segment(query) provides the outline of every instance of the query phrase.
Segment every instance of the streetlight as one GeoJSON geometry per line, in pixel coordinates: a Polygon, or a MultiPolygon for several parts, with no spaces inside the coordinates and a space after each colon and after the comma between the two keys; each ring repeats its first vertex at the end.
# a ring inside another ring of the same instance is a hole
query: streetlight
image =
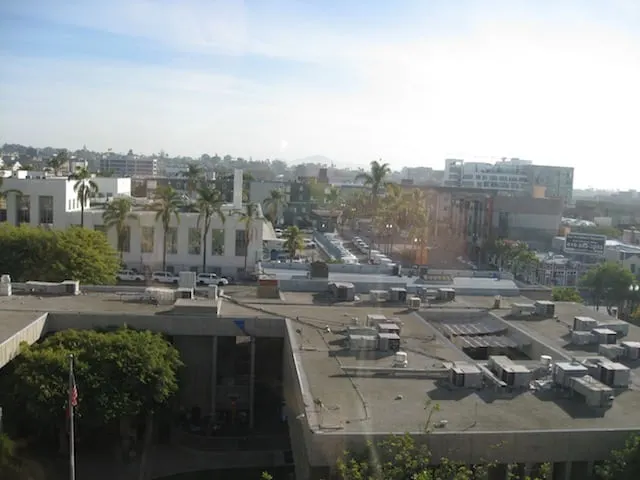
{"type": "Polygon", "coordinates": [[[640,290],[640,285],[636,284],[632,284],[630,285],[629,286],[629,294],[630,292],[628,305],[629,307],[629,313],[628,311],[629,318],[633,315],[636,305],[636,301],[638,297],[638,293],[640,290]]]}

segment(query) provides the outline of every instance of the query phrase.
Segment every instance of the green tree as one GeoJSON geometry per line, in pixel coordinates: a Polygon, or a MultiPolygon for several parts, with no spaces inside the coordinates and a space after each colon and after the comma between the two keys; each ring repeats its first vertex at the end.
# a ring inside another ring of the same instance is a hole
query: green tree
{"type": "Polygon", "coordinates": [[[160,335],[155,333],[122,328],[111,332],[100,332],[89,330],[66,330],[54,334],[40,343],[29,346],[25,344],[21,353],[7,366],[8,370],[3,376],[0,395],[8,417],[13,424],[32,429],[32,434],[41,431],[51,431],[64,425],[68,394],[68,379],[69,355],[74,354],[74,370],[79,399],[76,413],[79,429],[84,428],[118,427],[121,418],[131,418],[161,409],[178,390],[177,373],[182,364],[177,350],[160,335]]]}
{"type": "Polygon", "coordinates": [[[47,166],[53,171],[55,176],[58,176],[61,168],[69,162],[69,158],[68,153],[66,149],[61,149],[56,155],[47,161],[47,166]]]}
{"type": "Polygon", "coordinates": [[[204,172],[203,167],[196,163],[192,163],[188,165],[188,171],[182,172],[182,176],[186,178],[187,182],[187,191],[190,196],[200,187],[204,178],[204,172]]]}
{"type": "MultiPolygon", "coordinates": [[[[442,479],[463,480],[481,480],[488,479],[491,462],[484,466],[472,467],[443,459],[438,466],[431,465],[432,455],[425,445],[416,445],[412,437],[407,434],[402,436],[393,435],[376,443],[369,442],[367,452],[361,455],[357,455],[347,452],[338,460],[337,467],[339,478],[343,480],[438,480],[442,479]]],[[[510,480],[545,480],[551,478],[548,466],[544,465],[538,477],[526,476],[522,478],[510,472],[510,480]]]]}
{"type": "Polygon", "coordinates": [[[74,190],[76,193],[81,209],[81,222],[80,226],[84,228],[84,215],[85,207],[89,204],[90,198],[94,197],[98,192],[98,186],[92,179],[92,175],[86,167],[81,167],[69,176],[69,180],[75,181],[74,186],[74,190]]]}
{"type": "Polygon", "coordinates": [[[101,232],[87,229],[71,228],[64,230],[49,230],[23,225],[19,227],[3,224],[0,228],[0,263],[3,267],[3,273],[8,273],[16,281],[26,281],[33,280],[59,282],[66,280],[77,280],[84,284],[114,284],[115,276],[121,266],[116,252],[101,232]]]}
{"type": "Polygon", "coordinates": [[[220,191],[214,187],[207,185],[201,185],[197,192],[197,196],[196,207],[199,213],[197,224],[198,228],[202,228],[202,271],[206,273],[207,259],[207,250],[208,236],[214,216],[218,216],[224,224],[226,219],[222,209],[224,202],[220,191]]]}
{"type": "Polygon", "coordinates": [[[610,458],[602,464],[595,467],[596,476],[602,480],[636,480],[640,478],[640,435],[633,435],[627,441],[624,448],[612,452],[610,458]]]}
{"type": "Polygon", "coordinates": [[[303,238],[302,233],[297,226],[292,226],[287,228],[283,234],[283,238],[285,239],[284,248],[288,252],[291,259],[293,259],[299,250],[303,250],[303,238]]]}
{"type": "Polygon", "coordinates": [[[610,238],[618,238],[621,236],[622,232],[618,229],[614,227],[600,226],[571,226],[571,232],[578,233],[584,233],[591,234],[604,235],[610,238]]]}
{"type": "Polygon", "coordinates": [[[364,172],[357,174],[355,180],[358,181],[363,181],[364,185],[371,187],[371,204],[373,208],[373,212],[375,212],[377,208],[379,194],[383,191],[386,183],[385,181],[387,176],[392,172],[388,163],[383,163],[381,159],[378,161],[372,161],[370,165],[370,172],[364,172]]]}
{"type": "Polygon", "coordinates": [[[553,301],[562,302],[570,302],[583,303],[583,300],[579,293],[576,289],[569,287],[557,287],[552,290],[552,297],[553,301]]]}
{"type": "Polygon", "coordinates": [[[590,269],[580,280],[581,286],[589,290],[592,301],[596,308],[604,304],[609,311],[613,306],[621,306],[628,299],[629,293],[629,287],[634,283],[634,277],[632,273],[617,263],[611,262],[607,262],[590,269]]]}
{"type": "Polygon", "coordinates": [[[166,270],[167,242],[170,223],[174,216],[178,224],[180,221],[180,213],[183,203],[177,191],[170,186],[161,186],[156,190],[154,200],[151,209],[156,212],[155,222],[160,221],[163,229],[163,240],[162,267],[163,271],[166,270]]]}
{"type": "Polygon", "coordinates": [[[286,198],[286,194],[280,189],[270,190],[270,196],[264,201],[265,211],[266,215],[275,226],[278,220],[278,216],[287,203],[286,198]]]}
{"type": "Polygon", "coordinates": [[[19,479],[23,472],[21,462],[17,454],[15,442],[9,438],[6,434],[0,433],[0,478],[5,479],[19,479]]]}
{"type": "Polygon", "coordinates": [[[139,218],[132,211],[132,202],[130,198],[123,197],[114,199],[109,203],[102,216],[107,230],[114,228],[117,236],[117,249],[119,253],[120,261],[122,263],[126,243],[127,243],[130,230],[127,222],[139,218]]]}

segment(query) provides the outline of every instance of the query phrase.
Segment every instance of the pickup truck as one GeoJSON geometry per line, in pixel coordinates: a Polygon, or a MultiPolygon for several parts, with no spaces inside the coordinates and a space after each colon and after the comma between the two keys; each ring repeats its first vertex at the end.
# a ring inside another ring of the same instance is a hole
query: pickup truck
{"type": "Polygon", "coordinates": [[[216,285],[220,287],[226,286],[229,282],[227,278],[221,277],[217,277],[217,275],[213,273],[201,273],[197,275],[197,281],[196,279],[198,285],[216,285]]]}
{"type": "Polygon", "coordinates": [[[145,278],[144,274],[136,272],[132,270],[120,270],[116,275],[117,281],[128,282],[144,282],[145,278]]]}
{"type": "Polygon", "coordinates": [[[151,278],[153,282],[169,284],[178,284],[179,280],[179,276],[174,274],[170,272],[162,271],[152,272],[151,278]]]}

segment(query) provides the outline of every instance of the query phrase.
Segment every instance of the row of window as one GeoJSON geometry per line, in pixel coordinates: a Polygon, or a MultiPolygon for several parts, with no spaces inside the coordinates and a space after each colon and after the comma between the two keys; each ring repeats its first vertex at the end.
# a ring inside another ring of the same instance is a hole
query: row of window
{"type": "MultiPolygon", "coordinates": [[[[38,196],[39,216],[39,224],[52,224],[53,222],[54,211],[53,204],[53,196],[38,196]]],[[[31,223],[31,197],[28,195],[17,196],[16,211],[17,224],[27,223],[31,223]]],[[[6,204],[5,206],[5,221],[6,219],[6,204]]]]}
{"type": "MultiPolygon", "coordinates": [[[[210,244],[209,255],[224,255],[225,246],[224,235],[224,230],[220,229],[212,229],[207,237],[210,244]]],[[[141,253],[153,253],[156,247],[155,242],[155,227],[141,226],[140,249],[141,253]]],[[[202,255],[202,231],[197,228],[189,228],[188,235],[188,255],[202,255]]],[[[178,229],[175,227],[171,227],[166,231],[167,245],[167,254],[178,254],[178,229]]],[[[245,230],[235,230],[235,256],[245,256],[247,253],[247,246],[245,230]]],[[[131,250],[131,230],[127,226],[126,234],[121,247],[124,253],[129,253],[131,250]]],[[[93,228],[97,231],[101,231],[106,234],[106,229],[104,225],[97,225],[93,228]]]]}

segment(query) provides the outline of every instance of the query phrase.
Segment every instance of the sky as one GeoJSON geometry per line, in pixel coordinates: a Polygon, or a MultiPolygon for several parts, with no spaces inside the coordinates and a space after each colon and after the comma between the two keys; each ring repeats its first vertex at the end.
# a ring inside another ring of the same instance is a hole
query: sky
{"type": "Polygon", "coordinates": [[[636,0],[295,0],[3,0],[0,4],[0,143],[123,151],[198,156],[202,153],[291,160],[322,154],[341,166],[363,166],[379,158],[397,168],[420,165],[443,169],[445,157],[480,161],[494,157],[518,157],[539,164],[574,166],[576,187],[640,188],[640,3],[636,0]]]}

